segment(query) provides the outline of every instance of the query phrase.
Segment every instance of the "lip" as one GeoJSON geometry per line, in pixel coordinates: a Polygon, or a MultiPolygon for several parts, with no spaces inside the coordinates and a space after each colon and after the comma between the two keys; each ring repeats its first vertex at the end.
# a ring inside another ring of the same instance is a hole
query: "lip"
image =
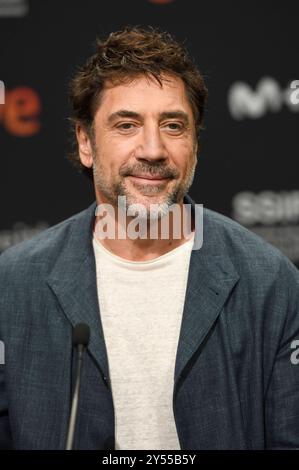
{"type": "Polygon", "coordinates": [[[130,175],[129,177],[138,182],[142,183],[152,184],[156,184],[167,181],[170,178],[166,178],[154,177],[152,175],[148,175],[136,176],[130,175]]]}

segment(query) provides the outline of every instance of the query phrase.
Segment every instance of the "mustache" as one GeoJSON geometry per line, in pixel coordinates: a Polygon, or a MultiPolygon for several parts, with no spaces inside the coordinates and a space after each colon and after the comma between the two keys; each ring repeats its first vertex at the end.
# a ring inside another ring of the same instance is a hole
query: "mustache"
{"type": "Polygon", "coordinates": [[[179,178],[179,173],[177,170],[159,165],[149,165],[141,164],[143,165],[126,166],[120,170],[120,176],[137,176],[141,174],[148,174],[153,177],[166,178],[179,178]]]}

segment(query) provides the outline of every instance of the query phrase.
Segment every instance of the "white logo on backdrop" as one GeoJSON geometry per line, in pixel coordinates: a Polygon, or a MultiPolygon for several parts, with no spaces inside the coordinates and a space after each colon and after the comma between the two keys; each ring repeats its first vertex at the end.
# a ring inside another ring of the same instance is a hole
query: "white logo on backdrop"
{"type": "Polygon", "coordinates": [[[49,227],[49,223],[41,221],[37,223],[35,227],[31,227],[22,222],[16,222],[10,230],[0,230],[0,253],[9,247],[28,239],[49,227]]]}
{"type": "Polygon", "coordinates": [[[291,92],[290,99],[292,103],[292,104],[296,105],[299,104],[299,80],[293,80],[290,86],[293,91],[291,92]]]}
{"type": "Polygon", "coordinates": [[[28,0],[0,0],[0,17],[23,17],[27,15],[29,11],[29,9],[28,0]]]}
{"type": "Polygon", "coordinates": [[[295,263],[299,263],[299,189],[292,191],[282,191],[278,192],[270,191],[263,191],[259,193],[249,192],[241,192],[235,195],[232,201],[232,216],[236,221],[245,226],[279,249],[295,263]]]}
{"type": "Polygon", "coordinates": [[[294,84],[298,81],[293,81],[284,88],[281,87],[277,80],[271,77],[263,77],[257,84],[254,91],[246,82],[238,81],[231,86],[228,92],[228,106],[231,116],[237,120],[242,120],[246,118],[253,119],[261,118],[269,112],[276,113],[281,111],[285,105],[291,112],[299,112],[299,94],[298,90],[293,90],[294,84]],[[295,95],[297,92],[298,100],[295,100],[295,95]]]}
{"type": "Polygon", "coordinates": [[[294,191],[283,191],[279,192],[269,191],[264,191],[257,194],[252,192],[241,192],[235,195],[232,202],[234,219],[246,226],[250,226],[258,224],[267,225],[280,224],[299,223],[299,190],[294,191]]]}

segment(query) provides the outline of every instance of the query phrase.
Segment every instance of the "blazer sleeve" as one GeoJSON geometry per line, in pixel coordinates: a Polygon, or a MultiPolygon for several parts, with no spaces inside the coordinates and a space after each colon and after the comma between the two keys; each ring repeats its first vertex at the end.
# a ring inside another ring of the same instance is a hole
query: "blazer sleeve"
{"type": "Polygon", "coordinates": [[[0,450],[8,450],[13,449],[11,432],[9,420],[7,398],[5,388],[5,365],[0,363],[0,450]]]}
{"type": "MultiPolygon", "coordinates": [[[[286,296],[286,311],[281,311],[281,315],[285,316],[284,325],[280,335],[280,340],[272,370],[272,372],[265,398],[265,411],[266,449],[299,449],[299,271],[287,259],[283,259],[279,279],[277,279],[277,295],[282,296],[286,296]]],[[[278,302],[280,306],[282,302],[278,302]]]]}
{"type": "Polygon", "coordinates": [[[0,258],[0,342],[1,340],[0,349],[0,450],[9,450],[13,448],[11,430],[9,421],[8,406],[8,401],[5,378],[5,343],[3,335],[4,325],[6,322],[5,314],[4,301],[6,291],[5,280],[5,275],[1,261],[2,261],[3,255],[1,255],[0,258]]]}

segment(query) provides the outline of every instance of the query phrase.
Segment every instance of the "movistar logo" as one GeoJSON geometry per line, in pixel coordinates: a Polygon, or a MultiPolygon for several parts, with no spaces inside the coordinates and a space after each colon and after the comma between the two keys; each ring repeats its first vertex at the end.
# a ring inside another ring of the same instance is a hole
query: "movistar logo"
{"type": "Polygon", "coordinates": [[[236,120],[253,119],[257,119],[262,117],[268,113],[276,113],[281,111],[285,105],[291,112],[299,112],[299,89],[296,89],[296,85],[299,81],[295,80],[284,88],[273,78],[269,77],[264,77],[259,81],[254,89],[245,82],[239,81],[233,84],[228,91],[228,106],[231,116],[236,120]]]}
{"type": "Polygon", "coordinates": [[[28,0],[0,0],[0,17],[22,17],[27,15],[29,11],[29,9],[28,0]]]}

